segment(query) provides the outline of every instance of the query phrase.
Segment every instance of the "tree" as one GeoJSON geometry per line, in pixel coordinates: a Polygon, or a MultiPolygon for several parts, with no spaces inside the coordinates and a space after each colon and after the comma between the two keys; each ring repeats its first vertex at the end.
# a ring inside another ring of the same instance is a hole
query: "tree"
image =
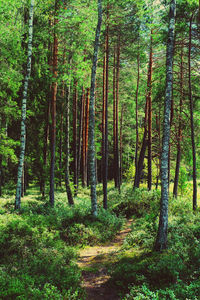
{"type": "Polygon", "coordinates": [[[189,87],[189,94],[190,112],[191,131],[192,148],[193,158],[193,210],[196,210],[197,208],[197,188],[196,169],[196,150],[195,146],[194,129],[193,110],[193,102],[192,93],[191,74],[191,57],[192,39],[192,26],[193,14],[190,19],[189,26],[189,39],[188,58],[188,67],[189,75],[188,73],[189,87]]]}
{"type": "Polygon", "coordinates": [[[176,7],[176,0],[171,0],[170,7],[169,18],[168,39],[167,43],[166,64],[166,79],[165,102],[163,130],[162,154],[161,157],[161,204],[160,209],[159,226],[155,246],[155,250],[160,251],[164,250],[167,246],[167,240],[168,218],[168,195],[169,191],[168,172],[169,165],[168,164],[169,149],[170,131],[170,118],[171,106],[173,83],[173,66],[174,44],[175,23],[176,7]]]}
{"type": "Polygon", "coordinates": [[[33,18],[34,0],[31,0],[29,14],[29,30],[28,51],[28,58],[27,62],[26,75],[24,81],[23,95],[22,104],[21,125],[21,130],[20,149],[20,153],[18,169],[17,178],[17,184],[15,202],[15,209],[20,209],[21,203],[21,193],[22,179],[24,163],[25,155],[26,132],[26,123],[25,125],[26,119],[27,98],[28,89],[28,85],[30,77],[31,71],[32,51],[33,28],[33,18]]]}
{"type": "Polygon", "coordinates": [[[91,196],[92,215],[95,217],[97,216],[97,206],[96,185],[96,168],[95,147],[95,97],[94,99],[95,93],[95,85],[96,73],[98,54],[99,42],[101,29],[102,19],[102,4],[101,0],[98,0],[98,21],[96,29],[94,48],[93,61],[91,76],[90,102],[89,111],[89,158],[90,174],[91,196]]]}
{"type": "Polygon", "coordinates": [[[54,28],[53,39],[54,37],[53,48],[53,57],[52,61],[53,67],[53,78],[52,89],[51,110],[52,121],[51,128],[51,155],[50,176],[50,190],[49,194],[50,198],[50,202],[51,206],[54,206],[55,199],[54,198],[54,187],[55,167],[55,154],[56,148],[55,150],[56,144],[56,106],[57,86],[57,75],[58,55],[58,39],[56,29],[57,31],[56,25],[58,24],[58,20],[56,14],[57,14],[58,6],[58,2],[59,1],[55,0],[55,5],[54,28]]]}

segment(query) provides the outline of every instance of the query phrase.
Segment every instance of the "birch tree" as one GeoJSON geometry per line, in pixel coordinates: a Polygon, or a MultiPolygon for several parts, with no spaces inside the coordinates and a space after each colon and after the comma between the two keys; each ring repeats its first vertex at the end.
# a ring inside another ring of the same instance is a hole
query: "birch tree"
{"type": "Polygon", "coordinates": [[[31,0],[29,14],[29,28],[28,49],[28,53],[27,62],[26,75],[24,80],[23,95],[22,103],[21,122],[21,128],[20,149],[20,153],[18,169],[17,178],[17,184],[15,202],[15,209],[20,209],[21,203],[21,194],[22,180],[23,170],[25,155],[26,133],[26,116],[27,100],[28,86],[31,72],[32,50],[33,28],[33,24],[34,4],[34,0],[31,0]]]}
{"type": "Polygon", "coordinates": [[[165,102],[163,130],[162,156],[161,154],[161,203],[160,212],[159,225],[157,237],[155,245],[155,250],[160,251],[167,248],[167,240],[168,218],[168,206],[169,190],[168,171],[169,167],[168,160],[169,153],[170,131],[170,124],[171,106],[173,83],[173,66],[174,44],[175,23],[176,5],[176,0],[171,0],[170,6],[169,19],[168,39],[167,43],[166,64],[166,79],[165,102]]]}

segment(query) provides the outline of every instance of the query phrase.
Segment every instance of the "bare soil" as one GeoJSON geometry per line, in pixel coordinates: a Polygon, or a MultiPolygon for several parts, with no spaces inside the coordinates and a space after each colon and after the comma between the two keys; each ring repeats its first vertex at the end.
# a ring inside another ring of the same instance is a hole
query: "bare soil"
{"type": "Polygon", "coordinates": [[[82,270],[82,276],[83,282],[82,286],[85,288],[86,294],[86,300],[117,300],[121,298],[117,294],[117,289],[109,284],[110,275],[108,273],[108,266],[111,262],[114,263],[117,259],[117,253],[119,252],[125,238],[127,234],[131,231],[130,227],[133,220],[128,220],[124,227],[117,235],[113,241],[108,244],[101,246],[88,247],[80,251],[80,256],[78,261],[78,265],[82,270]]]}

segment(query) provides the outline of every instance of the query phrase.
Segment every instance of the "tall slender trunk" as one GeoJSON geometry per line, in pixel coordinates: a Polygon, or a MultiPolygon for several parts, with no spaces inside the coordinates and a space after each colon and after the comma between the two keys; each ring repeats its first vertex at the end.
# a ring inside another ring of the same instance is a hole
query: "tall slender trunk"
{"type": "Polygon", "coordinates": [[[164,115],[163,132],[162,154],[161,157],[161,201],[159,222],[159,226],[156,240],[155,245],[155,250],[161,251],[167,248],[167,240],[168,218],[168,200],[169,194],[168,196],[169,191],[168,170],[169,166],[168,163],[169,149],[170,133],[170,119],[171,105],[173,85],[173,66],[174,44],[175,21],[176,7],[176,0],[171,0],[170,6],[169,19],[168,39],[167,43],[166,66],[166,80],[165,103],[164,115]]]}
{"type": "Polygon", "coordinates": [[[181,148],[182,130],[182,114],[183,96],[183,57],[183,42],[182,44],[181,53],[180,72],[180,93],[179,112],[179,123],[177,141],[177,152],[176,167],[174,183],[173,194],[175,198],[177,198],[178,186],[179,177],[179,173],[181,157],[181,148]]]}
{"type": "Polygon", "coordinates": [[[49,194],[50,198],[50,206],[54,206],[55,201],[54,196],[54,188],[55,168],[55,157],[56,137],[56,106],[57,86],[57,75],[58,55],[58,41],[56,25],[58,24],[57,14],[58,4],[58,0],[55,0],[55,5],[54,26],[54,33],[53,54],[53,58],[52,62],[53,66],[53,78],[52,89],[51,110],[52,125],[51,132],[51,155],[50,176],[50,190],[49,194]]]}
{"type": "Polygon", "coordinates": [[[189,87],[189,97],[190,109],[190,113],[191,133],[192,148],[193,158],[193,210],[196,210],[197,208],[197,184],[196,165],[196,156],[195,139],[194,128],[193,109],[193,103],[192,92],[191,73],[191,57],[192,37],[192,24],[193,14],[190,19],[189,30],[189,40],[188,59],[188,73],[189,83],[188,81],[189,87]]]}
{"type": "Polygon", "coordinates": [[[152,89],[152,65],[153,63],[152,50],[153,34],[153,30],[151,30],[150,45],[149,61],[148,78],[147,88],[148,106],[148,190],[151,190],[152,184],[152,101],[151,97],[152,89]]]}
{"type": "Polygon", "coordinates": [[[24,191],[25,193],[24,189],[25,191],[24,184],[25,186],[24,175],[24,163],[23,165],[22,173],[21,186],[21,196],[23,199],[24,196],[24,191]]]}
{"type": "Polygon", "coordinates": [[[102,1],[98,0],[98,21],[96,29],[95,37],[94,50],[93,61],[91,77],[91,88],[90,99],[89,114],[90,118],[89,121],[89,151],[90,155],[89,156],[90,174],[91,196],[91,200],[92,214],[95,218],[98,214],[97,210],[97,206],[96,185],[96,161],[95,154],[96,156],[95,149],[95,97],[94,99],[95,93],[95,85],[96,73],[98,54],[99,42],[101,29],[102,17],[102,1]]]}
{"type": "MultiPolygon", "coordinates": [[[[103,91],[102,93],[103,99],[102,98],[103,103],[102,108],[102,151],[101,168],[101,176],[104,183],[104,177],[105,157],[105,113],[106,91],[106,57],[106,53],[104,54],[103,65],[103,91]]],[[[106,44],[105,46],[105,51],[106,49],[106,44]]]]}
{"type": "Polygon", "coordinates": [[[122,183],[122,168],[123,164],[122,161],[123,145],[123,120],[124,109],[124,105],[122,105],[121,112],[120,127],[120,164],[119,162],[120,168],[120,176],[119,181],[120,179],[120,186],[122,183]]]}
{"type": "Polygon", "coordinates": [[[45,184],[46,174],[47,156],[48,139],[49,137],[49,125],[50,107],[50,101],[48,101],[47,108],[45,114],[45,122],[44,137],[43,154],[43,172],[41,180],[41,187],[42,197],[46,196],[45,195],[45,184]]]}
{"type": "Polygon", "coordinates": [[[33,26],[33,16],[34,0],[31,0],[30,8],[29,13],[29,30],[28,51],[28,56],[26,74],[24,82],[23,94],[22,105],[21,126],[21,134],[20,149],[20,153],[18,169],[17,180],[17,184],[15,202],[15,209],[20,209],[21,203],[21,185],[23,168],[25,155],[26,130],[26,124],[25,126],[26,116],[27,96],[28,89],[28,85],[31,72],[32,51],[33,26]]]}
{"type": "Polygon", "coordinates": [[[135,155],[135,177],[139,176],[138,175],[138,147],[139,141],[138,124],[138,94],[139,90],[140,74],[140,55],[139,48],[139,44],[138,42],[138,46],[137,63],[137,79],[136,96],[135,106],[136,112],[136,138],[135,155]]]}
{"type": "Polygon", "coordinates": [[[108,89],[109,63],[109,27],[108,23],[109,15],[109,7],[107,4],[107,17],[106,36],[106,50],[105,48],[106,56],[106,68],[105,87],[105,136],[103,156],[103,205],[104,209],[107,209],[107,188],[108,168],[108,89]]]}
{"type": "Polygon", "coordinates": [[[114,157],[113,162],[113,176],[115,184],[115,187],[117,187],[117,183],[116,172],[115,173],[116,167],[116,58],[115,51],[116,53],[116,49],[114,46],[113,69],[113,153],[114,157]]]}
{"type": "Polygon", "coordinates": [[[77,80],[74,85],[73,100],[73,156],[74,162],[73,162],[74,180],[74,193],[76,196],[77,192],[78,181],[77,178],[77,103],[78,99],[77,86],[77,80]]]}
{"type": "Polygon", "coordinates": [[[143,140],[138,161],[137,173],[135,173],[134,184],[134,188],[139,188],[140,180],[142,173],[144,160],[147,144],[147,138],[148,132],[147,127],[148,109],[148,98],[146,97],[145,111],[144,128],[143,140]]]}
{"type": "Polygon", "coordinates": [[[120,193],[120,175],[119,158],[119,132],[118,123],[119,99],[119,81],[120,63],[120,33],[118,36],[117,53],[117,59],[116,76],[116,110],[115,108],[116,114],[116,178],[117,186],[120,193]]]}
{"type": "Polygon", "coordinates": [[[83,107],[84,105],[85,91],[83,87],[82,89],[82,93],[80,103],[80,111],[79,126],[79,130],[78,145],[77,162],[77,189],[78,191],[78,187],[79,181],[78,183],[80,172],[81,156],[81,149],[83,142],[82,136],[83,124],[83,115],[84,111],[83,107]]]}
{"type": "Polygon", "coordinates": [[[161,119],[160,112],[160,108],[159,110],[159,115],[156,115],[156,125],[158,136],[158,156],[157,171],[156,186],[156,190],[158,187],[160,175],[161,157],[161,151],[160,146],[161,148],[161,142],[160,127],[160,122],[161,124],[160,119],[161,119]]]}
{"type": "MultiPolygon", "coordinates": [[[[171,166],[171,143],[169,138],[169,147],[168,162],[168,181],[170,185],[171,166]]],[[[173,85],[172,87],[172,92],[171,107],[170,125],[170,131],[172,126],[174,114],[174,107],[173,92],[173,85]]],[[[173,71],[173,65],[172,67],[172,73],[173,71]]]]}
{"type": "MultiPolygon", "coordinates": [[[[61,108],[60,125],[60,132],[59,149],[59,170],[60,174],[59,182],[60,188],[62,185],[62,160],[63,144],[63,113],[64,103],[62,103],[61,108]]],[[[64,90],[64,86],[63,85],[62,92],[62,97],[64,100],[64,94],[65,94],[64,90]]]]}
{"type": "Polygon", "coordinates": [[[65,126],[66,134],[66,138],[65,136],[66,142],[66,154],[65,171],[65,183],[68,200],[68,204],[70,205],[74,205],[73,197],[72,194],[70,186],[69,171],[69,110],[70,94],[71,90],[69,85],[67,89],[66,102],[66,128],[65,126]]]}
{"type": "Polygon", "coordinates": [[[85,173],[86,163],[86,95],[84,91],[83,100],[83,117],[82,134],[82,186],[85,187],[87,183],[86,182],[86,178],[87,178],[85,173]]]}
{"type": "MultiPolygon", "coordinates": [[[[51,106],[51,101],[50,101],[52,93],[52,85],[50,81],[50,79],[48,79],[49,81],[49,90],[47,93],[47,107],[45,112],[44,113],[45,126],[44,131],[44,135],[43,154],[43,162],[41,178],[41,191],[43,199],[45,196],[46,179],[47,175],[47,169],[46,171],[47,165],[47,159],[48,145],[49,139],[50,125],[49,120],[50,122],[51,106]]],[[[51,71],[52,65],[52,43],[50,38],[49,37],[48,49],[49,53],[48,58],[48,62],[49,68],[51,71]]],[[[53,26],[51,17],[49,20],[49,27],[50,31],[52,27],[53,26]]],[[[51,34],[49,31],[49,35],[51,34]]]]}
{"type": "Polygon", "coordinates": [[[86,134],[85,141],[85,172],[84,172],[85,174],[86,184],[88,184],[88,143],[89,127],[89,113],[90,97],[90,88],[87,89],[86,100],[86,121],[85,136],[86,134]]]}

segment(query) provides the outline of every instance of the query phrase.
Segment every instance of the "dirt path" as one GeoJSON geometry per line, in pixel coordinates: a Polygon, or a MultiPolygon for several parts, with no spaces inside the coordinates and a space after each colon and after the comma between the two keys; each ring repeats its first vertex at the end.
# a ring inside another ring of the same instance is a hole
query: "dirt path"
{"type": "Polygon", "coordinates": [[[116,300],[120,299],[118,296],[114,287],[109,286],[108,281],[110,277],[108,273],[107,266],[109,264],[110,260],[115,261],[117,252],[119,251],[123,243],[123,241],[127,234],[131,231],[130,227],[133,220],[128,220],[123,229],[118,234],[114,240],[108,244],[103,246],[98,246],[86,248],[80,251],[80,256],[78,262],[78,266],[82,269],[83,285],[85,289],[86,293],[86,300],[116,300]]]}

